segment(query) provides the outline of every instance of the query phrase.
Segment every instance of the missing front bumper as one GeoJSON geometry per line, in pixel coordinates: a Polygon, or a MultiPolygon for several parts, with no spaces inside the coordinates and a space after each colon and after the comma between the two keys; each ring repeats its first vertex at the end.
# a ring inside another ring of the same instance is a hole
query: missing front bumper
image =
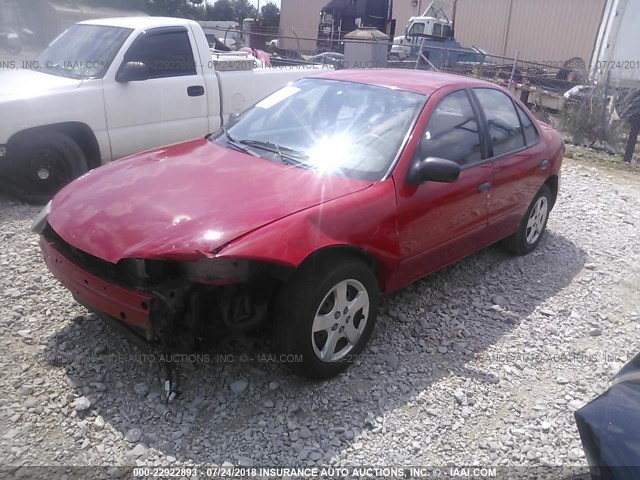
{"type": "Polygon", "coordinates": [[[55,244],[44,237],[40,237],[40,244],[45,262],[52,273],[72,294],[77,301],[91,310],[96,310],[128,325],[138,331],[142,331],[145,337],[152,338],[152,324],[150,315],[152,296],[146,293],[118,286],[103,280],[77,266],[57,248],[55,244]]]}

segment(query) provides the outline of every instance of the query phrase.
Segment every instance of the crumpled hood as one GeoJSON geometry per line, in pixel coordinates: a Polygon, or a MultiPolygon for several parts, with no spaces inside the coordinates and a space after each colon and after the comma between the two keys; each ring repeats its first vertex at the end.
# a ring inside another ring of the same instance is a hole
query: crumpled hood
{"type": "Polygon", "coordinates": [[[107,261],[114,263],[123,258],[157,258],[191,260],[199,257],[201,252],[208,253],[253,230],[299,211],[366,188],[372,183],[326,175],[237,152],[202,139],[142,153],[94,170],[64,188],[54,199],[48,220],[50,225],[66,242],[83,251],[107,261]]]}
{"type": "Polygon", "coordinates": [[[34,98],[58,90],[66,91],[75,89],[82,84],[82,80],[75,79],[52,75],[33,70],[20,69],[18,70],[10,70],[0,71],[0,101],[5,100],[14,100],[34,98]]]}

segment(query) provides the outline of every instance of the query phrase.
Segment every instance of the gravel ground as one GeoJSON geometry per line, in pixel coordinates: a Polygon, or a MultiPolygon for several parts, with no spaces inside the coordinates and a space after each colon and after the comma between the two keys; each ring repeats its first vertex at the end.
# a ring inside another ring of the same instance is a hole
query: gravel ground
{"type": "Polygon", "coordinates": [[[518,259],[491,247],[385,299],[372,346],[346,374],[326,383],[310,383],[297,378],[268,356],[269,350],[259,339],[245,338],[228,347],[229,363],[215,356],[182,366],[182,397],[174,406],[175,420],[162,420],[163,408],[156,357],[143,357],[135,347],[72,300],[71,295],[53,280],[41,260],[36,239],[27,229],[38,209],[0,199],[0,300],[0,387],[0,465],[188,465],[192,464],[279,465],[586,465],[572,413],[607,388],[608,380],[637,349],[640,330],[640,238],[640,175],[566,161],[561,196],[549,223],[549,231],[535,253],[518,259]]]}

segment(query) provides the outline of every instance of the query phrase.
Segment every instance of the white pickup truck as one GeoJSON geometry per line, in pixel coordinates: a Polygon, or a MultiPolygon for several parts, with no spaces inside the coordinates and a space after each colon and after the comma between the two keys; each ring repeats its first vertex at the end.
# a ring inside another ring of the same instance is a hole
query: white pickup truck
{"type": "Polygon", "coordinates": [[[44,203],[59,189],[74,178],[102,164],[144,150],[200,137],[221,127],[231,114],[240,112],[289,82],[317,72],[320,66],[264,68],[251,55],[240,53],[219,54],[211,51],[203,31],[196,22],[177,18],[134,17],[85,21],[72,26],[62,34],[31,64],[0,73],[0,176],[12,194],[31,203],[44,203]]]}

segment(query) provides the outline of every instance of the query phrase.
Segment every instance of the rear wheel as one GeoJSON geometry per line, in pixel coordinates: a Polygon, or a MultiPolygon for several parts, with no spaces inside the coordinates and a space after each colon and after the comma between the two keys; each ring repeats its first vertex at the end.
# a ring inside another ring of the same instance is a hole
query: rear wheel
{"type": "Polygon", "coordinates": [[[88,169],[87,161],[83,152],[76,142],[64,134],[56,132],[48,132],[39,135],[30,142],[23,141],[16,146],[9,175],[9,190],[15,197],[28,203],[37,204],[44,204],[58,191],[72,180],[85,173],[88,169]]]}
{"type": "Polygon", "coordinates": [[[529,253],[535,249],[543,237],[548,219],[548,216],[552,206],[552,194],[550,188],[545,184],[540,190],[530,205],[521,222],[517,231],[513,234],[502,241],[502,245],[509,251],[518,255],[523,255],[529,253]]]}
{"type": "Polygon", "coordinates": [[[372,333],[376,319],[379,297],[376,279],[371,268],[358,259],[343,255],[333,257],[331,262],[311,262],[300,269],[283,287],[278,297],[275,312],[274,344],[279,352],[289,355],[288,364],[295,371],[309,378],[324,379],[337,375],[346,369],[364,349],[372,333]]]}

